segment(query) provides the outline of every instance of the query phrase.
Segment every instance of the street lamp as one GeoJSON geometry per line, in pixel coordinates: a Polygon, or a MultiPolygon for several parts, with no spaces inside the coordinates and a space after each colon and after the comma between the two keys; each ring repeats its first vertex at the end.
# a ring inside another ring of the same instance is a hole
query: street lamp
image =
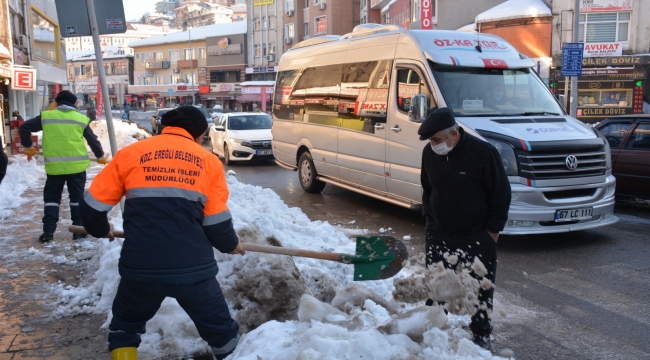
{"type": "Polygon", "coordinates": [[[193,60],[194,55],[192,47],[191,38],[191,32],[189,27],[188,29],[188,25],[187,22],[183,22],[183,26],[188,32],[190,51],[192,59],[190,59],[191,71],[191,91],[190,91],[192,99],[192,105],[195,105],[194,87],[194,83],[193,62],[194,58],[193,60]]]}

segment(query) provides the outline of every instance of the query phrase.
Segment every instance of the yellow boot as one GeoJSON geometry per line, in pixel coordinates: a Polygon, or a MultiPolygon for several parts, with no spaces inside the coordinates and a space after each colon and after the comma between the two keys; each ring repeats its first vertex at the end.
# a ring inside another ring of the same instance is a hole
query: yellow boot
{"type": "Polygon", "coordinates": [[[118,348],[111,351],[112,359],[113,360],[137,360],[137,348],[135,347],[121,347],[123,348],[118,348]]]}

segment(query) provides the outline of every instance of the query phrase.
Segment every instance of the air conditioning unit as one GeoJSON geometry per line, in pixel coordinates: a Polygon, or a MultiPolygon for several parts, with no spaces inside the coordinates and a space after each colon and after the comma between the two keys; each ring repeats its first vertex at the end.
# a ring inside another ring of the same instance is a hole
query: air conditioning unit
{"type": "Polygon", "coordinates": [[[175,68],[171,70],[174,72],[172,73],[180,73],[181,71],[181,69],[179,68],[175,68]]]}
{"type": "Polygon", "coordinates": [[[294,12],[294,10],[287,10],[286,13],[287,16],[289,17],[293,16],[294,12]]]}
{"type": "Polygon", "coordinates": [[[266,56],[266,60],[269,62],[271,62],[275,61],[275,55],[273,54],[268,55],[266,56]]]}
{"type": "Polygon", "coordinates": [[[292,38],[285,38],[285,44],[290,44],[294,41],[293,40],[292,38]]]}
{"type": "Polygon", "coordinates": [[[325,10],[326,7],[326,3],[325,2],[321,2],[318,4],[319,10],[325,10]]]}
{"type": "Polygon", "coordinates": [[[25,35],[20,35],[18,38],[18,46],[24,48],[28,47],[28,37],[25,35]]]}

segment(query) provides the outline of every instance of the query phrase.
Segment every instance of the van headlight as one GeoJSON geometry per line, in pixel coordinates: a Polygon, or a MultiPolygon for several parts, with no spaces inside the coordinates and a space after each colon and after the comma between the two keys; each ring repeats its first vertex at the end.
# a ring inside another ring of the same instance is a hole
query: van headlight
{"type": "Polygon", "coordinates": [[[486,138],[487,141],[493,145],[501,156],[502,162],[507,176],[518,176],[518,168],[516,160],[515,153],[513,148],[510,144],[497,140],[490,138],[486,138]]]}
{"type": "Polygon", "coordinates": [[[612,170],[611,149],[609,143],[599,130],[595,128],[593,128],[593,130],[598,137],[604,142],[606,159],[606,169],[608,172],[612,170]]]}

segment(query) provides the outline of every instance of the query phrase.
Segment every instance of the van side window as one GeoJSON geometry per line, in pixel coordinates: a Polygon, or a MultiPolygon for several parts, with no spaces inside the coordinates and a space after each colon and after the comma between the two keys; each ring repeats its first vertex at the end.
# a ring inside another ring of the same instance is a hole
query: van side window
{"type": "Polygon", "coordinates": [[[338,107],[339,116],[341,120],[341,127],[352,130],[374,133],[374,127],[376,123],[386,123],[388,99],[392,66],[391,60],[364,62],[344,64],[340,85],[340,91],[338,107]]]}
{"type": "Polygon", "coordinates": [[[292,70],[279,72],[277,76],[274,97],[273,113],[276,119],[287,120],[302,121],[304,110],[304,90],[301,92],[296,90],[296,86],[304,70],[305,69],[292,70]]]}
{"type": "Polygon", "coordinates": [[[303,121],[331,126],[338,126],[339,122],[337,110],[341,75],[343,64],[306,68],[302,73],[291,93],[290,101],[304,102],[304,116],[303,121]]]}
{"type": "Polygon", "coordinates": [[[397,68],[397,103],[399,110],[407,113],[410,109],[410,104],[412,96],[418,94],[426,95],[429,100],[428,108],[432,108],[436,106],[435,100],[426,82],[421,75],[420,71],[410,67],[397,68]]]}

